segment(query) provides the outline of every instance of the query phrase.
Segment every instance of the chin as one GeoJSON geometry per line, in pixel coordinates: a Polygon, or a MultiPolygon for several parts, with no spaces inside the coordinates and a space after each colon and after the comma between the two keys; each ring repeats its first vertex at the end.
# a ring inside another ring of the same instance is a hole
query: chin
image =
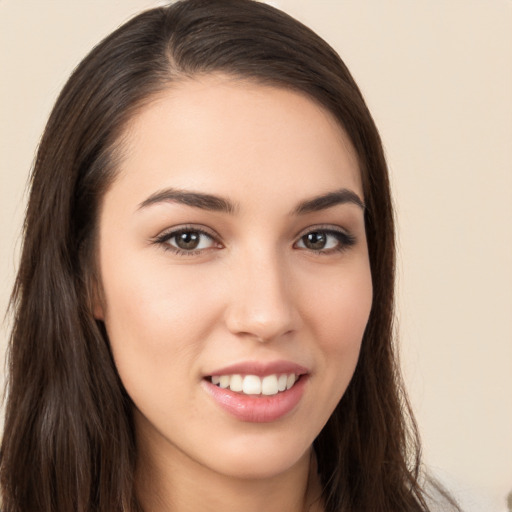
{"type": "Polygon", "coordinates": [[[227,444],[220,454],[211,458],[211,467],[221,474],[234,478],[249,479],[253,480],[274,478],[286,473],[296,466],[306,462],[308,465],[311,447],[311,443],[306,443],[302,440],[291,441],[289,433],[286,440],[278,439],[274,436],[270,436],[266,439],[255,439],[251,436],[244,439],[240,438],[227,444]]]}

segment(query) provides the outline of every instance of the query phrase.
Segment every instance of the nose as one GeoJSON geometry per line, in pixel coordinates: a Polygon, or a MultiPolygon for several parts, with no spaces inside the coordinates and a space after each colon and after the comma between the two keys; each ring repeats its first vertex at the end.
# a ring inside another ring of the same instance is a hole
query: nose
{"type": "Polygon", "coordinates": [[[234,334],[262,342],[275,340],[296,330],[299,322],[299,316],[292,283],[286,263],[281,261],[276,255],[259,253],[241,259],[236,265],[237,269],[231,273],[230,294],[229,303],[226,309],[225,321],[228,329],[234,334]]]}

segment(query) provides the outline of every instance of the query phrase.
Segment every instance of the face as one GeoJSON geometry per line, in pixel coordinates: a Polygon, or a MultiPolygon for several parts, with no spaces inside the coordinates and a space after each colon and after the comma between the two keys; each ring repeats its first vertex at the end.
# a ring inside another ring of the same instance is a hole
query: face
{"type": "Polygon", "coordinates": [[[344,393],[353,374],[372,301],[372,289],[364,225],[363,194],[356,156],[348,139],[329,113],[300,93],[216,76],[180,83],[159,96],[131,121],[124,138],[125,151],[116,179],[104,197],[99,224],[99,262],[103,300],[95,309],[96,316],[104,321],[120,377],[134,404],[135,425],[140,450],[173,460],[187,461],[221,474],[258,478],[280,474],[292,468],[307,452],[344,393]]]}

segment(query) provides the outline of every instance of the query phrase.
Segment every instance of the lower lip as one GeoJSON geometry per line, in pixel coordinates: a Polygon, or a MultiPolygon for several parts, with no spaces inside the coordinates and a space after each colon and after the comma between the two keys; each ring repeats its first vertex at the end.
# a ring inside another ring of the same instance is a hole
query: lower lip
{"type": "Polygon", "coordinates": [[[275,421],[283,417],[290,412],[297,406],[303,395],[307,379],[307,375],[302,375],[292,388],[283,392],[271,396],[259,395],[246,395],[221,388],[206,380],[201,381],[206,390],[218,405],[230,414],[240,420],[246,422],[262,423],[275,421]]]}

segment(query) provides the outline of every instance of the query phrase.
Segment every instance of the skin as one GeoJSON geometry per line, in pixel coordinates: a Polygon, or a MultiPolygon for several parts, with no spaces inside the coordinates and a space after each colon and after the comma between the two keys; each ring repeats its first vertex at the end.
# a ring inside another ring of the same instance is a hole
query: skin
{"type": "Polygon", "coordinates": [[[137,481],[139,497],[148,511],[295,511],[322,510],[311,445],[347,388],[355,368],[372,301],[372,288],[362,207],[351,201],[315,211],[296,213],[298,203],[345,188],[364,200],[359,169],[353,147],[333,117],[309,98],[295,92],[212,74],[178,83],[154,99],[133,118],[123,137],[124,156],[116,179],[104,197],[99,224],[99,260],[102,300],[95,305],[95,317],[104,320],[121,380],[133,401],[139,459],[137,481]],[[203,378],[220,368],[239,362],[287,360],[307,368],[308,376],[299,405],[278,420],[264,423],[241,421],[222,409],[205,390],[203,378]],[[233,212],[212,211],[169,200],[155,201],[154,194],[167,189],[213,194],[232,202],[233,212]],[[176,253],[172,229],[205,230],[209,236],[201,235],[199,250],[176,253]],[[325,229],[341,231],[353,238],[352,246],[327,233],[325,250],[320,252],[304,242],[306,233],[325,233],[325,229]]]}

